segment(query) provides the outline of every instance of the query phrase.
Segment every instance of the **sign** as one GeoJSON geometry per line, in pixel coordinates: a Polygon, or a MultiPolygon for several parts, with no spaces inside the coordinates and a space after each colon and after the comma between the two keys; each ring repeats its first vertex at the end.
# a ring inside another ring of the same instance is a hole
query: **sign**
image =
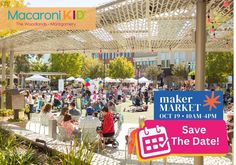
{"type": "Polygon", "coordinates": [[[159,120],[160,121],[152,120],[146,120],[144,128],[140,129],[137,134],[136,145],[139,147],[136,147],[138,158],[141,161],[149,160],[153,160],[160,157],[171,155],[217,155],[228,154],[228,145],[226,129],[226,123],[222,120],[207,120],[203,122],[200,122],[196,120],[159,120]],[[217,131],[214,130],[217,126],[217,131]]]}
{"type": "Polygon", "coordinates": [[[154,94],[154,119],[157,120],[223,120],[223,92],[205,91],[155,91],[154,94]]]}
{"type": "Polygon", "coordinates": [[[0,29],[4,30],[9,28],[15,30],[28,30],[26,29],[33,30],[92,30],[96,28],[96,8],[34,8],[22,7],[20,8],[0,8],[0,21],[1,19],[0,29]]]}
{"type": "Polygon", "coordinates": [[[23,95],[13,95],[11,96],[12,98],[12,109],[23,109],[25,106],[25,99],[23,95]]]}
{"type": "Polygon", "coordinates": [[[64,91],[64,79],[59,79],[58,82],[58,90],[59,92],[64,91]]]}

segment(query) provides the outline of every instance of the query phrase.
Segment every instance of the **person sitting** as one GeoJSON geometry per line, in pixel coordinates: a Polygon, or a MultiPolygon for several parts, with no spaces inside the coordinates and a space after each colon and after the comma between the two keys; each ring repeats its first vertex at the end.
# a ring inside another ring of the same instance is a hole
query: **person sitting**
{"type": "Polygon", "coordinates": [[[113,114],[110,112],[109,111],[107,107],[103,107],[102,112],[103,120],[101,128],[101,130],[98,130],[98,134],[99,133],[101,137],[110,137],[114,136],[115,133],[114,126],[113,114]]]}
{"type": "Polygon", "coordinates": [[[93,114],[95,111],[95,109],[91,106],[89,106],[86,110],[86,116],[90,115],[94,115],[93,114]]]}
{"type": "Polygon", "coordinates": [[[232,113],[233,112],[228,112],[227,117],[227,127],[228,141],[229,145],[233,144],[232,143],[233,136],[234,132],[234,117],[232,113]]]}
{"type": "Polygon", "coordinates": [[[135,98],[133,105],[134,103],[134,106],[141,106],[141,100],[139,96],[137,95],[135,98]]]}
{"type": "Polygon", "coordinates": [[[101,121],[99,120],[97,116],[99,114],[96,112],[95,111],[92,115],[90,114],[84,117],[80,118],[80,121],[79,128],[83,129],[82,130],[83,136],[86,137],[86,136],[89,137],[88,141],[93,142],[95,139],[96,141],[96,136],[97,134],[95,130],[97,130],[95,129],[101,125],[101,121]]]}
{"type": "Polygon", "coordinates": [[[67,114],[68,114],[69,109],[67,107],[63,107],[60,114],[57,119],[58,124],[61,125],[62,121],[64,120],[64,116],[67,114]]]}
{"type": "Polygon", "coordinates": [[[71,116],[72,115],[67,114],[66,113],[62,122],[61,121],[61,125],[66,131],[68,137],[69,135],[69,137],[73,135],[74,135],[78,136],[79,134],[79,130],[76,128],[71,116]]]}
{"type": "Polygon", "coordinates": [[[74,102],[72,102],[71,104],[70,102],[70,107],[69,114],[73,116],[81,116],[81,112],[76,109],[76,106],[74,102]]]}
{"type": "Polygon", "coordinates": [[[47,120],[45,119],[51,120],[55,119],[55,118],[51,111],[52,109],[52,105],[51,104],[47,104],[44,106],[43,107],[40,114],[41,120],[47,120]]]}
{"type": "Polygon", "coordinates": [[[116,107],[114,102],[113,101],[109,101],[108,104],[108,108],[109,112],[116,113],[116,107]]]}

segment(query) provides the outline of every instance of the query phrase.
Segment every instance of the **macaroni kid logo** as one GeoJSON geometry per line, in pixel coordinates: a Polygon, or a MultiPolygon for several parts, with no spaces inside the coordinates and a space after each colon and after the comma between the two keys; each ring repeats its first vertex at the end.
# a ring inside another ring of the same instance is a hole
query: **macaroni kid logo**
{"type": "Polygon", "coordinates": [[[54,21],[65,20],[82,20],[85,16],[86,12],[82,10],[60,10],[53,12],[22,12],[18,10],[13,11],[9,10],[8,11],[8,20],[45,20],[49,21],[54,20],[54,21]]]}
{"type": "Polygon", "coordinates": [[[15,30],[92,30],[96,29],[96,8],[34,8],[23,7],[19,8],[4,8],[0,9],[0,17],[1,19],[0,30],[10,29],[15,30]]]}
{"type": "Polygon", "coordinates": [[[154,95],[154,119],[177,120],[222,120],[223,118],[223,93],[221,92],[203,91],[167,91],[156,91],[154,95]]]}

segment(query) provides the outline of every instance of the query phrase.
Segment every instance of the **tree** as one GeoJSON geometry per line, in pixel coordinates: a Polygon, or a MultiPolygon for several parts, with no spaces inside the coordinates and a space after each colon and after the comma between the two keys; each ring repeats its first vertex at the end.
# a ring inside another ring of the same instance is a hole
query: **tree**
{"type": "Polygon", "coordinates": [[[110,62],[109,68],[108,73],[109,71],[109,76],[113,78],[122,78],[122,79],[126,78],[130,78],[134,76],[134,71],[135,73],[134,69],[133,64],[125,58],[123,57],[119,57],[115,59],[110,62]]]}
{"type": "Polygon", "coordinates": [[[103,77],[104,73],[104,68],[102,63],[96,59],[94,59],[90,57],[85,57],[87,58],[84,58],[83,62],[83,66],[81,74],[83,78],[89,77],[93,79],[95,78],[102,77],[103,77]]]}
{"type": "Polygon", "coordinates": [[[70,76],[74,76],[76,77],[81,75],[81,72],[83,67],[84,55],[77,53],[73,53],[75,54],[51,54],[50,60],[51,64],[51,69],[49,70],[56,72],[64,72],[68,74],[70,76]]]}
{"type": "Polygon", "coordinates": [[[43,61],[41,60],[37,60],[39,61],[33,61],[30,65],[30,71],[46,72],[48,71],[48,67],[47,64],[43,63],[43,61]]]}
{"type": "Polygon", "coordinates": [[[233,53],[229,52],[209,52],[206,56],[206,78],[206,82],[210,84],[215,83],[222,83],[227,82],[227,77],[233,75],[233,53]]]}
{"type": "Polygon", "coordinates": [[[185,79],[189,78],[188,77],[188,70],[186,66],[187,65],[178,64],[180,65],[175,65],[172,70],[172,74],[177,77],[181,77],[185,79]]]}
{"type": "Polygon", "coordinates": [[[23,55],[21,56],[16,56],[15,61],[15,72],[19,74],[21,71],[24,72],[29,72],[30,70],[30,64],[29,60],[30,56],[28,55],[23,55]]]}
{"type": "MultiPolygon", "coordinates": [[[[0,7],[23,7],[24,5],[24,0],[1,0],[0,3],[0,7]]],[[[0,30],[0,37],[3,37],[8,36],[18,31],[14,30],[11,29],[10,31],[7,27],[6,29],[0,30]]]]}
{"type": "Polygon", "coordinates": [[[195,78],[195,71],[192,71],[188,73],[188,76],[192,77],[190,78],[194,80],[195,78]]]}
{"type": "Polygon", "coordinates": [[[152,66],[148,66],[145,70],[145,76],[149,79],[153,80],[154,82],[156,80],[157,81],[159,76],[163,73],[163,70],[161,69],[162,68],[156,65],[150,65],[152,66]]]}
{"type": "Polygon", "coordinates": [[[30,67],[30,71],[46,72],[48,71],[48,66],[47,64],[43,62],[43,59],[44,55],[42,54],[38,54],[34,55],[29,55],[30,67]]]}

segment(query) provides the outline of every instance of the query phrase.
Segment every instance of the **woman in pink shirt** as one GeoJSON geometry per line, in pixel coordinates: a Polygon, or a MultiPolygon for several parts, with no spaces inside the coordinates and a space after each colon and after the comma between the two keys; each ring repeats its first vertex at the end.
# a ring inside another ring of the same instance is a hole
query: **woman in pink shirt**
{"type": "Polygon", "coordinates": [[[61,126],[65,129],[68,136],[74,135],[78,135],[79,133],[78,129],[76,128],[71,116],[72,115],[66,114],[65,113],[64,119],[61,123],[61,126]]]}

